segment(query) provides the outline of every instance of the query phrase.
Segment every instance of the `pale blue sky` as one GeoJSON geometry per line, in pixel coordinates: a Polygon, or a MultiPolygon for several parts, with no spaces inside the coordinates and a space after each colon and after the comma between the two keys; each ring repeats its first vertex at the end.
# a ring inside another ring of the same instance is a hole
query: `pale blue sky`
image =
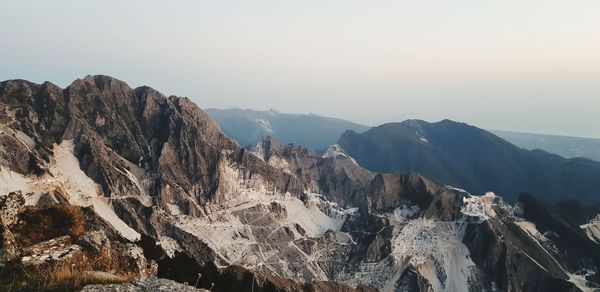
{"type": "Polygon", "coordinates": [[[419,118],[433,121],[448,118],[488,128],[596,137],[600,137],[600,1],[510,1],[504,0],[394,1],[119,1],[0,0],[0,80],[20,78],[38,82],[48,80],[62,86],[88,74],[106,74],[125,80],[132,86],[149,85],[165,93],[190,97],[202,107],[274,108],[284,112],[310,112],[344,118],[371,125],[411,118],[419,118]]]}

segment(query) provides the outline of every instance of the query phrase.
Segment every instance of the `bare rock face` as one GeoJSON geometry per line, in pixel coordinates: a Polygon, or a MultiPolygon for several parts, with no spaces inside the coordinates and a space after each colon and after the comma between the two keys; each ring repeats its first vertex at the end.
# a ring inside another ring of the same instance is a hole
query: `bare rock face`
{"type": "Polygon", "coordinates": [[[84,247],[96,253],[101,253],[99,252],[106,251],[110,256],[111,250],[111,246],[110,241],[103,230],[99,230],[95,231],[89,231],[79,238],[79,244],[84,247]]]}
{"type": "Polygon", "coordinates": [[[13,234],[8,227],[10,225],[17,222],[18,216],[24,209],[25,200],[21,192],[17,191],[18,192],[12,192],[7,195],[0,195],[0,266],[3,266],[7,262],[17,259],[20,255],[19,247],[13,234]]]}
{"type": "Polygon", "coordinates": [[[395,287],[397,291],[432,291],[433,289],[430,284],[426,279],[419,275],[419,274],[415,268],[411,266],[406,269],[402,274],[400,278],[395,287]]]}
{"type": "Polygon", "coordinates": [[[4,225],[0,225],[0,267],[2,267],[8,262],[16,260],[20,255],[20,251],[18,245],[14,236],[12,232],[4,225]]]}
{"type": "Polygon", "coordinates": [[[305,189],[311,192],[324,194],[331,200],[346,206],[351,206],[359,208],[365,211],[367,206],[367,200],[363,190],[376,175],[359,166],[350,158],[329,155],[321,156],[311,150],[291,144],[285,145],[281,144],[267,136],[261,143],[249,150],[273,167],[293,176],[303,183],[305,189]]]}
{"type": "Polygon", "coordinates": [[[416,203],[421,207],[427,206],[433,199],[433,195],[440,189],[434,183],[417,174],[407,174],[403,175],[393,174],[378,174],[371,182],[367,192],[371,194],[371,208],[376,210],[387,211],[392,210],[408,202],[416,203]]]}
{"type": "Polygon", "coordinates": [[[70,258],[74,255],[81,252],[81,246],[72,243],[69,235],[38,243],[28,247],[23,250],[21,259],[24,265],[37,265],[54,262],[62,261],[70,258]]]}
{"type": "Polygon", "coordinates": [[[63,205],[68,204],[69,198],[68,194],[63,190],[59,188],[55,188],[55,189],[44,192],[40,197],[37,202],[37,206],[44,208],[57,205],[63,205]]]}
{"type": "Polygon", "coordinates": [[[19,214],[23,211],[25,203],[25,199],[20,191],[12,192],[4,196],[0,196],[0,223],[7,226],[15,223],[18,218],[18,214],[19,214]]]}
{"type": "Polygon", "coordinates": [[[144,255],[144,252],[142,248],[136,245],[132,244],[126,244],[125,255],[128,260],[129,259],[130,263],[135,267],[135,271],[141,274],[146,274],[149,264],[144,255]]]}
{"type": "MultiPolygon", "coordinates": [[[[51,162],[53,146],[69,139],[74,143],[74,152],[84,172],[99,185],[104,196],[118,198],[111,203],[119,211],[129,225],[144,232],[153,233],[161,232],[153,221],[157,220],[149,207],[152,202],[162,207],[174,205],[181,214],[197,216],[203,212],[200,206],[206,202],[223,202],[233,191],[221,182],[225,170],[231,167],[239,172],[240,179],[245,180],[256,177],[271,190],[282,193],[288,192],[298,194],[303,190],[302,184],[289,175],[273,169],[226,137],[214,122],[187,98],[168,97],[148,87],[132,89],[124,82],[105,76],[89,76],[74,82],[64,90],[49,83],[39,85],[20,80],[8,81],[0,83],[0,120],[5,120],[2,143],[15,146],[0,151],[0,157],[17,153],[13,149],[24,151],[23,158],[2,160],[11,170],[21,174],[44,173],[51,162]],[[29,148],[21,146],[25,142],[31,144],[29,148]],[[142,201],[129,199],[145,197],[142,201]]],[[[51,193],[42,197],[42,204],[59,204],[61,196],[51,193]]]]}
{"type": "Polygon", "coordinates": [[[52,144],[60,141],[70,119],[65,106],[62,89],[48,82],[40,85],[22,80],[12,80],[0,83],[0,109],[0,117],[3,127],[0,135],[4,148],[0,155],[4,161],[13,163],[3,164],[20,173],[24,174],[32,171],[39,172],[48,161],[51,155],[52,144]]]}

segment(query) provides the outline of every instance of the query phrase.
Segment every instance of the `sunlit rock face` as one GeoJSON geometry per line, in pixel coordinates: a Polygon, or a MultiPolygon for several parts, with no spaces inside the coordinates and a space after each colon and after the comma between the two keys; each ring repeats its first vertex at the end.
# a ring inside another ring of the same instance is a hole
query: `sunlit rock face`
{"type": "Polygon", "coordinates": [[[302,286],[308,282],[330,283],[318,287],[341,290],[366,286],[386,291],[572,291],[591,289],[596,281],[595,268],[600,260],[593,221],[581,228],[558,219],[554,225],[544,225],[547,216],[561,218],[557,212],[526,196],[513,207],[492,193],[474,197],[460,188],[441,186],[418,174],[379,174],[364,169],[338,145],[333,145],[323,156],[299,146],[280,144],[268,137],[250,149],[244,149],[224,135],[216,124],[188,99],[164,95],[148,87],[131,88],[124,82],[105,76],[87,76],[62,89],[49,83],[39,85],[24,81],[7,81],[0,84],[0,196],[20,190],[26,205],[74,204],[90,208],[126,239],[135,240],[142,235],[151,236],[168,256],[183,252],[202,262],[223,268],[240,266],[257,273],[277,277],[282,289],[302,286]],[[588,252],[575,252],[574,239],[585,243],[588,252]]]}

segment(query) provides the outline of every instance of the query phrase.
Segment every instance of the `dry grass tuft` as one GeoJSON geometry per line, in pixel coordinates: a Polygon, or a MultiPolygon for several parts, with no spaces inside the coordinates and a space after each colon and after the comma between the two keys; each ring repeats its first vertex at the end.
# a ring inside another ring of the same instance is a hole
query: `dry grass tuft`
{"type": "Polygon", "coordinates": [[[0,273],[0,291],[78,291],[84,286],[90,284],[110,284],[131,282],[138,274],[134,272],[130,269],[131,265],[124,257],[115,256],[111,257],[105,251],[97,255],[89,256],[83,253],[76,254],[72,258],[56,263],[42,265],[35,267],[18,267],[9,272],[0,273]]]}
{"type": "Polygon", "coordinates": [[[42,275],[43,286],[51,290],[55,289],[59,290],[72,288],[77,289],[81,289],[84,285],[91,284],[106,284],[131,282],[137,275],[132,272],[120,271],[120,263],[110,258],[102,257],[88,258],[84,256],[79,256],[67,261],[56,264],[47,269],[40,269],[38,274],[42,275]],[[94,271],[101,271],[100,273],[94,271]]]}
{"type": "Polygon", "coordinates": [[[80,207],[71,205],[59,205],[46,208],[28,207],[24,212],[19,215],[19,222],[11,226],[11,230],[16,236],[17,240],[21,246],[26,246],[61,236],[68,235],[74,238],[82,235],[85,231],[85,217],[80,207]]]}
{"type": "MultiPolygon", "coordinates": [[[[36,266],[24,266],[19,262],[12,262],[4,268],[0,268],[0,291],[77,291],[87,284],[106,284],[130,282],[138,275],[137,266],[122,252],[123,247],[116,241],[109,253],[108,248],[97,253],[88,253],[84,251],[76,253],[70,258],[52,263],[47,263],[36,266]]],[[[18,245],[25,247],[51,239],[67,235],[75,242],[85,233],[86,218],[80,207],[71,205],[57,205],[44,208],[29,206],[19,216],[18,222],[10,226],[10,230],[14,235],[18,245]]]]}

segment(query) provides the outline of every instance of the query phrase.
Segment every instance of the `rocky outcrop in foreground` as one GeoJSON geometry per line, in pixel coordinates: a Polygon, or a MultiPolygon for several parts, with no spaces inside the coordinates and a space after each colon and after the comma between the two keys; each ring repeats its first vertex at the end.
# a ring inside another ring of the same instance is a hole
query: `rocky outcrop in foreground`
{"type": "Polygon", "coordinates": [[[131,283],[102,285],[98,284],[94,285],[90,285],[83,287],[82,292],[145,292],[149,291],[166,292],[174,291],[187,292],[207,292],[210,290],[195,288],[191,286],[178,283],[174,281],[165,279],[155,278],[140,278],[135,280],[131,283]]]}

